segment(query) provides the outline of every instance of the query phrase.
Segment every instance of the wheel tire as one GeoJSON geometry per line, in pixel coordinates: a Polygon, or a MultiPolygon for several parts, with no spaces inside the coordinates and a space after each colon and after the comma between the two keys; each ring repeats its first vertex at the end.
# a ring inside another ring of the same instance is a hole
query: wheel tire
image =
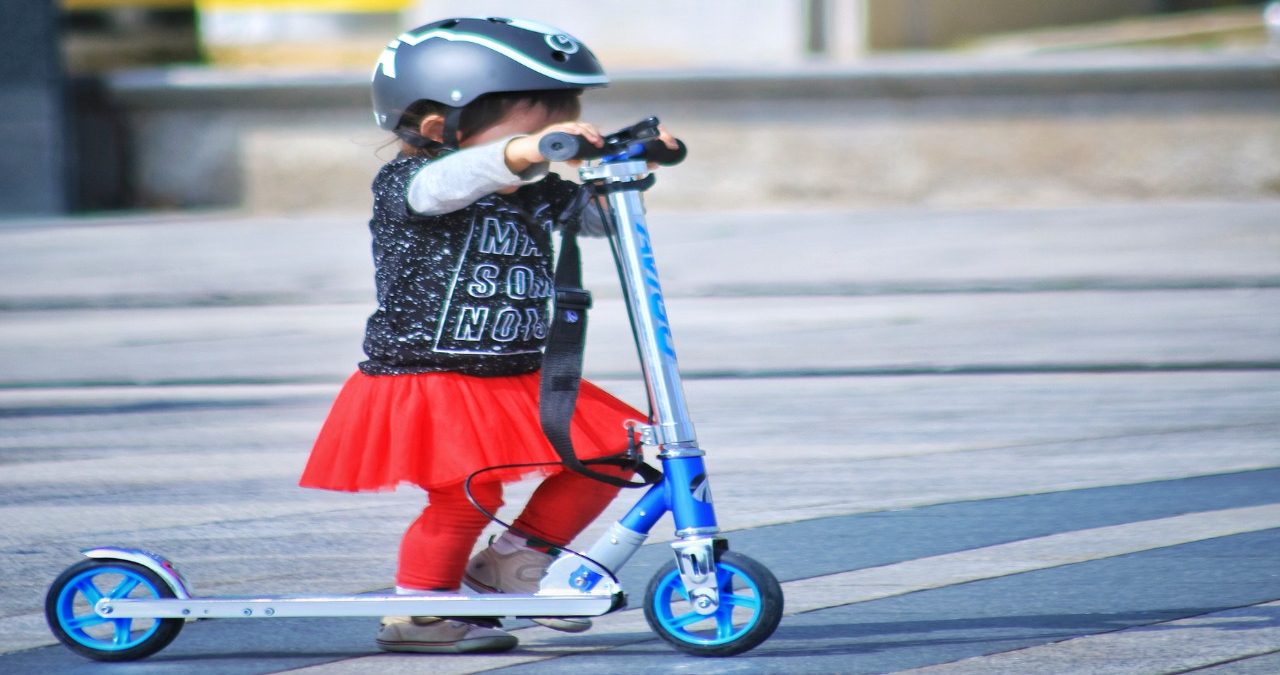
{"type": "Polygon", "coordinates": [[[644,612],[650,626],[659,636],[679,650],[696,656],[719,657],[735,655],[752,649],[771,636],[781,619],[784,604],[782,590],[774,575],[764,566],[749,557],[726,550],[717,562],[717,574],[719,578],[720,608],[712,615],[698,615],[690,603],[674,559],[663,566],[650,581],[645,595],[644,612]]]}
{"type": "Polygon", "coordinates": [[[100,661],[128,661],[144,658],[161,650],[176,638],[184,623],[182,619],[121,618],[113,619],[102,617],[93,610],[98,598],[172,598],[176,595],[160,576],[141,565],[127,561],[104,559],[89,559],[68,568],[54,581],[46,595],[45,606],[46,619],[53,634],[71,650],[85,657],[100,661]]]}

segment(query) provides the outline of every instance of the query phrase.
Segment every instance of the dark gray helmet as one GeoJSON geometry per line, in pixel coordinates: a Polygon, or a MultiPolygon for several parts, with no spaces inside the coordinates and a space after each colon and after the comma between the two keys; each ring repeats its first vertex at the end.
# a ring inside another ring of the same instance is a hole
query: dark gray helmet
{"type": "Polygon", "coordinates": [[[389,43],[375,66],[372,79],[372,92],[375,120],[383,129],[394,130],[406,109],[415,102],[424,99],[459,109],[486,93],[579,89],[604,86],[609,82],[595,56],[576,39],[560,30],[531,21],[497,18],[454,18],[431,23],[405,33],[389,43]]]}

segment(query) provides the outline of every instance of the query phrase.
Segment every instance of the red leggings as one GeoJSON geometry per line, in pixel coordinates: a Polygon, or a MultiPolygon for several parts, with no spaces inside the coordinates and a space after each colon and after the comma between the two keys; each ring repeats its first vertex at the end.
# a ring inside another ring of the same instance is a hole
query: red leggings
{"type": "MultiPolygon", "coordinates": [[[[453,590],[459,588],[470,553],[481,532],[490,521],[468,501],[461,483],[446,487],[428,489],[428,505],[404,533],[400,549],[397,585],[406,588],[429,590],[453,590]]],[[[620,488],[591,479],[567,469],[548,478],[537,488],[513,526],[519,532],[558,546],[566,545],[600,514],[616,495],[620,488]]],[[[472,483],[471,494],[488,512],[495,513],[504,504],[502,484],[497,482],[472,483]]],[[[631,472],[607,465],[596,465],[592,470],[628,478],[631,472]]]]}

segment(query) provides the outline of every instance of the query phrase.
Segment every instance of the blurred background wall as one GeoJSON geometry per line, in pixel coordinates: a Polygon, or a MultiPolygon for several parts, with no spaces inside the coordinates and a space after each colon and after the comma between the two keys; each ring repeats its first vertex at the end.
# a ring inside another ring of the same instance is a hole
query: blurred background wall
{"type": "Polygon", "coordinates": [[[11,165],[0,193],[0,213],[143,208],[245,208],[253,210],[364,210],[369,176],[388,155],[387,136],[368,123],[367,80],[371,62],[387,40],[405,28],[447,15],[526,15],[562,27],[590,44],[615,78],[612,87],[587,97],[587,114],[603,125],[623,124],[645,114],[662,114],[696,149],[679,182],[654,194],[671,207],[872,206],[913,203],[986,205],[1064,203],[1090,199],[1265,198],[1280,195],[1280,64],[1268,49],[1262,2],[1200,0],[1083,0],[1067,3],[1030,3],[1017,0],[651,0],[643,4],[533,0],[56,0],[53,8],[27,0],[0,0],[9,20],[5,82],[10,93],[0,100],[11,165]]]}
{"type": "Polygon", "coordinates": [[[0,210],[0,214],[11,212],[59,212],[67,206],[65,185],[69,169],[64,152],[63,136],[67,123],[64,98],[64,77],[58,51],[58,16],[55,8],[45,3],[22,0],[0,0],[0,110],[0,210]]]}
{"type": "Polygon", "coordinates": [[[594,49],[613,69],[791,65],[819,59],[846,59],[892,51],[952,49],[1002,33],[1085,25],[1080,35],[1110,36],[1118,43],[1138,44],[1159,41],[1159,18],[1171,19],[1167,42],[1182,36],[1189,46],[1203,46],[1210,33],[1255,42],[1263,40],[1258,0],[1078,0],[1071,2],[1028,2],[1020,0],[706,0],[693,3],[676,0],[650,0],[642,5],[573,0],[56,0],[62,16],[62,43],[72,71],[101,70],[124,66],[199,61],[225,66],[367,67],[368,53],[405,28],[447,16],[508,15],[537,17],[577,35],[589,35],[594,49]],[[1126,25],[1105,23],[1121,19],[1137,20],[1126,25]]]}

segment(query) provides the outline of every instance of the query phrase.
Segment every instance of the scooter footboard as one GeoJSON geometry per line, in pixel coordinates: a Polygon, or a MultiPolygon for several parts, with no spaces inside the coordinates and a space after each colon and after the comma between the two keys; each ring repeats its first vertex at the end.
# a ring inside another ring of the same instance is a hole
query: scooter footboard
{"type": "Polygon", "coordinates": [[[500,594],[473,596],[464,595],[424,596],[386,594],[364,594],[345,596],[225,596],[172,599],[168,598],[100,600],[95,609],[101,615],[115,619],[144,617],[197,619],[220,618],[360,617],[393,616],[504,616],[527,617],[558,616],[598,616],[613,610],[618,601],[611,593],[559,595],[540,594],[532,595],[500,594]]]}

